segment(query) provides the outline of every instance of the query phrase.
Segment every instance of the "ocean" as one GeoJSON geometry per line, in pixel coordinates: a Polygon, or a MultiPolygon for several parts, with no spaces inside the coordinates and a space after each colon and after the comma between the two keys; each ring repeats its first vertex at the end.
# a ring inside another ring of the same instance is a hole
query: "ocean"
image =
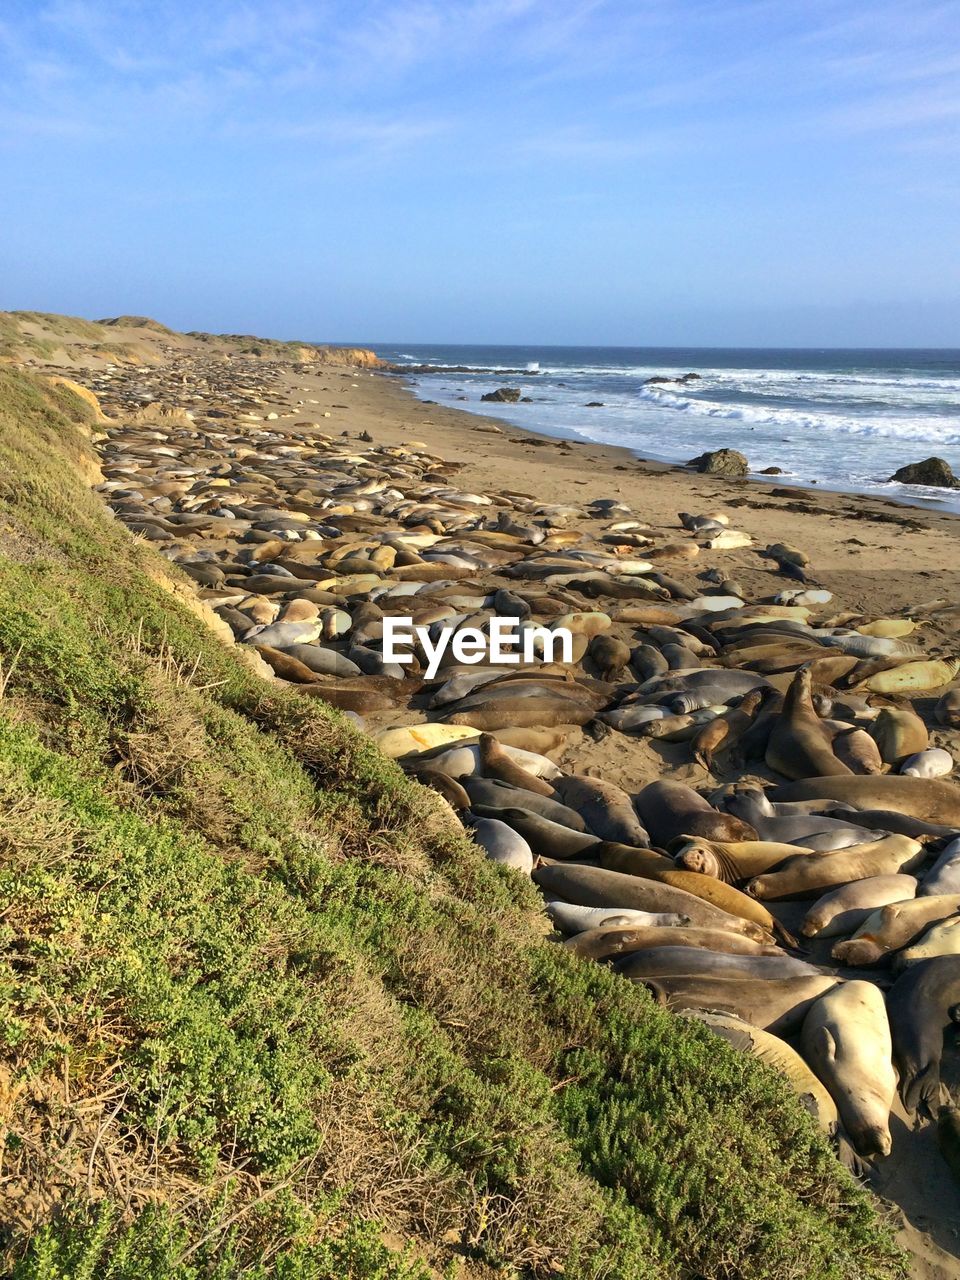
{"type": "Polygon", "coordinates": [[[960,512],[960,491],[893,484],[888,478],[901,466],[933,455],[943,457],[960,476],[960,350],[831,350],[417,345],[370,343],[381,356],[401,366],[432,365],[437,372],[411,373],[410,382],[420,398],[469,411],[487,413],[545,434],[627,447],[643,458],[681,463],[706,450],[729,446],[745,453],[754,472],[773,466],[782,468],[777,484],[815,484],[831,490],[869,493],[932,508],[960,512]],[[529,404],[482,404],[480,396],[503,385],[520,387],[529,404]],[[689,373],[698,377],[682,382],[649,382],[653,378],[678,379],[689,373]],[[536,365],[536,375],[510,372],[536,365]]]}

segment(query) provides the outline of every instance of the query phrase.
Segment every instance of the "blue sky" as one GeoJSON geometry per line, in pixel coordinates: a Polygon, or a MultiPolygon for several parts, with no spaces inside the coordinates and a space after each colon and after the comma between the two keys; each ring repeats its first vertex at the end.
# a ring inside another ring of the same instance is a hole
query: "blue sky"
{"type": "Polygon", "coordinates": [[[652,344],[960,346],[960,0],[631,0],[259,0],[5,0],[0,13],[0,305],[83,314],[148,313],[174,326],[324,339],[652,344]]]}

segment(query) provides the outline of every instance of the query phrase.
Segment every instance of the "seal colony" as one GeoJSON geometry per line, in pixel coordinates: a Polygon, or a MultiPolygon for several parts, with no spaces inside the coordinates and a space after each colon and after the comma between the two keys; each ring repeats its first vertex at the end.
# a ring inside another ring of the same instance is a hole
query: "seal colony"
{"type": "Polygon", "coordinates": [[[587,962],[610,965],[676,1013],[699,1017],[732,1044],[780,1069],[849,1163],[880,1161],[889,1153],[895,1093],[916,1125],[934,1122],[949,1096],[943,1037],[960,1005],[960,789],[952,775],[959,745],[957,606],[937,600],[883,618],[844,608],[818,581],[802,548],[756,544],[725,509],[681,514],[677,527],[657,527],[617,498],[541,502],[531,481],[483,492],[457,484],[459,467],[420,442],[385,444],[339,432],[311,413],[305,384],[282,415],[265,408],[279,398],[279,365],[239,358],[217,365],[181,356],[175,366],[148,370],[112,366],[85,379],[110,416],[95,440],[104,479],[99,489],[119,520],[180,568],[262,672],[343,711],[409,774],[434,790],[487,856],[540,886],[547,932],[587,962]],[[404,666],[384,658],[384,620],[400,616],[427,630],[489,628],[494,618],[516,619],[518,629],[564,627],[574,636],[570,662],[531,662],[519,668],[459,664],[447,649],[432,680],[423,648],[404,666]],[[773,590],[750,593],[723,562],[744,547],[767,569],[773,590]],[[142,413],[170,395],[174,367],[193,407],[142,413]],[[605,775],[611,757],[629,761],[637,785],[605,775]]]}

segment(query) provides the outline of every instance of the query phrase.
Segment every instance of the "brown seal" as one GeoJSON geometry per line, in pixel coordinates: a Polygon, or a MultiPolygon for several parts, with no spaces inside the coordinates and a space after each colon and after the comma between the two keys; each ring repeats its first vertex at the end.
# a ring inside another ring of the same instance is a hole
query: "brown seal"
{"type": "Polygon", "coordinates": [[[699,948],[720,952],[747,955],[769,955],[782,954],[776,945],[762,943],[730,931],[709,928],[608,925],[588,930],[569,939],[563,946],[584,958],[599,960],[647,949],[667,946],[699,948]]]}
{"type": "Polygon", "coordinates": [[[756,901],[732,886],[712,877],[676,868],[671,859],[650,851],[604,842],[591,851],[591,857],[599,859],[601,866],[607,869],[652,880],[685,891],[733,915],[753,921],[771,933],[780,931],[780,926],[770,913],[756,901]]]}
{"type": "Polygon", "coordinates": [[[850,728],[839,733],[833,738],[832,749],[837,758],[854,774],[879,774],[883,772],[884,764],[876,742],[866,730],[858,728],[850,728]]]}
{"type": "Polygon", "coordinates": [[[693,789],[679,782],[662,780],[646,785],[635,798],[634,806],[655,845],[665,847],[679,835],[692,835],[712,840],[733,841],[756,839],[757,833],[753,827],[731,814],[720,813],[693,789]]]}
{"type": "Polygon", "coordinates": [[[752,877],[774,869],[789,859],[794,858],[804,850],[798,845],[764,841],[722,842],[684,836],[671,843],[669,850],[679,868],[717,878],[729,884],[737,884],[752,877]]]}
{"type": "Polygon", "coordinates": [[[481,771],[485,776],[495,778],[514,786],[546,796],[553,796],[553,788],[549,783],[529,772],[509,756],[494,736],[485,733],[480,735],[478,743],[481,771]]]}
{"type": "Polygon", "coordinates": [[[836,757],[829,736],[816,713],[812,701],[812,682],[809,666],[804,666],[796,673],[786,693],[781,713],[773,725],[765,754],[766,764],[788,778],[802,778],[850,774],[851,770],[836,757]]]}
{"type": "Polygon", "coordinates": [[[745,694],[738,706],[708,722],[699,729],[691,741],[691,751],[694,759],[706,769],[711,770],[714,756],[718,751],[732,749],[751,725],[764,699],[764,687],[759,687],[745,694]]]}
{"type": "Polygon", "coordinates": [[[770,794],[771,801],[780,802],[814,799],[836,800],[866,809],[891,809],[910,816],[960,829],[960,786],[953,782],[899,775],[850,775],[845,777],[829,776],[812,777],[776,787],[770,794]]]}
{"type": "Polygon", "coordinates": [[[887,996],[887,1007],[893,1039],[893,1054],[900,1078],[900,1092],[905,1106],[909,1111],[932,1116],[936,1114],[941,1098],[940,1066],[945,1028],[958,1018],[960,1010],[960,956],[948,955],[922,961],[906,970],[897,980],[887,996]]]}
{"type": "Polygon", "coordinates": [[[687,975],[688,976],[650,978],[644,984],[658,1002],[672,1010],[702,1009],[732,1014],[746,1022],[777,1035],[788,1035],[798,1030],[814,1001],[836,985],[836,979],[822,975],[762,980],[737,978],[729,976],[687,975]]]}
{"type": "Polygon", "coordinates": [[[861,967],[877,964],[892,952],[908,945],[920,936],[929,926],[951,917],[960,910],[960,894],[924,896],[897,902],[875,910],[860,927],[852,938],[834,945],[831,952],[833,958],[846,965],[861,967]]]}
{"type": "Polygon", "coordinates": [[[761,941],[769,941],[769,932],[753,922],[731,914],[686,891],[650,880],[589,866],[568,863],[535,867],[532,878],[546,892],[553,893],[565,901],[587,906],[627,908],[655,912],[677,913],[687,917],[692,925],[730,930],[761,941]]]}
{"type": "Polygon", "coordinates": [[[870,981],[850,981],[837,986],[814,1003],[804,1020],[801,1037],[804,1056],[828,1088],[836,1103],[842,1121],[857,1153],[866,1158],[889,1155],[892,1144],[889,1121],[897,1083],[891,1060],[892,1052],[891,1034],[882,992],[870,981]]]}
{"type": "Polygon", "coordinates": [[[573,774],[556,779],[554,783],[554,794],[581,815],[588,828],[602,839],[620,842],[633,847],[647,847],[650,838],[639,819],[628,794],[612,783],[582,775],[573,774]]]}
{"type": "Polygon", "coordinates": [[[876,743],[882,760],[889,765],[895,765],[910,756],[926,749],[929,744],[929,735],[925,723],[910,707],[882,707],[872,724],[870,732],[876,743]]]}

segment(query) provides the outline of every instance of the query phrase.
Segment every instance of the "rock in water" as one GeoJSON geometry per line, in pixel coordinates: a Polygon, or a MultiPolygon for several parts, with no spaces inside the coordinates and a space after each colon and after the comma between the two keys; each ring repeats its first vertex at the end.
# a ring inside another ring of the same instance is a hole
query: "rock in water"
{"type": "Polygon", "coordinates": [[[711,474],[727,477],[745,477],[749,471],[749,464],[747,458],[739,451],[727,448],[706,452],[689,461],[687,465],[702,473],[711,474]]]}
{"type": "Polygon", "coordinates": [[[891,482],[899,482],[905,484],[952,488],[960,488],[960,480],[954,475],[950,466],[943,458],[931,457],[922,461],[906,465],[895,472],[890,478],[891,482]]]}
{"type": "Polygon", "coordinates": [[[502,387],[494,391],[481,396],[481,400],[487,402],[510,403],[515,403],[519,402],[522,394],[520,388],[502,387]]]}

